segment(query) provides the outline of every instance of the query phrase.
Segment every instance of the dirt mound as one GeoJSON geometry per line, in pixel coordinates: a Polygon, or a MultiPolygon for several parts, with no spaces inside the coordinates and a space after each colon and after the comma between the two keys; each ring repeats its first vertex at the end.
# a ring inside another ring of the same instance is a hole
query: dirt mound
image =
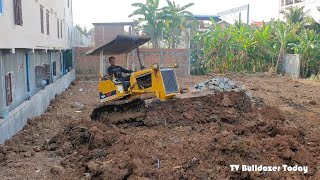
{"type": "Polygon", "coordinates": [[[84,173],[94,179],[188,179],[192,178],[205,179],[219,179],[223,178],[234,179],[262,179],[267,178],[278,179],[282,177],[302,179],[316,179],[320,177],[316,170],[319,163],[319,138],[315,136],[311,139],[306,136],[303,129],[288,122],[280,111],[274,107],[256,107],[252,105],[250,98],[244,92],[222,92],[215,95],[186,99],[176,99],[152,105],[148,109],[143,126],[131,126],[130,124],[106,125],[102,123],[85,121],[75,122],[67,126],[44,146],[47,150],[52,151],[52,155],[65,158],[61,163],[63,167],[73,168],[80,174],[84,173]],[[303,165],[309,167],[307,174],[296,172],[231,172],[230,165],[234,164],[245,165],[272,165],[276,166],[289,165],[303,165]]]}

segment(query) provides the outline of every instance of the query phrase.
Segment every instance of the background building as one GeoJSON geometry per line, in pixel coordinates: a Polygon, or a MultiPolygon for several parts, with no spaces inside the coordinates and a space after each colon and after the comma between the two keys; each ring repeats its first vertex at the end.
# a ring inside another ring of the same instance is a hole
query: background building
{"type": "Polygon", "coordinates": [[[95,46],[97,47],[111,41],[112,40],[118,35],[121,35],[130,34],[130,28],[132,29],[138,23],[132,22],[114,22],[112,23],[93,23],[94,27],[94,38],[95,46]]]}
{"type": "Polygon", "coordinates": [[[0,87],[5,87],[0,89],[0,107],[6,107],[10,111],[42,89],[46,80],[46,84],[52,83],[70,71],[73,67],[72,47],[87,46],[91,43],[88,37],[84,36],[73,27],[72,2],[71,0],[12,0],[0,0],[1,4],[0,7],[1,11],[0,20],[0,61],[1,69],[0,74],[1,76],[0,87]]]}
{"type": "Polygon", "coordinates": [[[281,13],[282,12],[286,10],[287,8],[292,7],[296,7],[301,8],[299,7],[304,7],[304,11],[308,13],[310,15],[317,21],[320,19],[320,17],[318,17],[320,13],[318,12],[316,8],[319,7],[320,7],[320,0],[279,0],[280,7],[280,19],[283,19],[283,15],[281,13]]]}
{"type": "Polygon", "coordinates": [[[50,100],[54,98],[55,94],[59,93],[65,89],[75,77],[74,72],[73,48],[91,42],[81,35],[72,35],[77,33],[73,27],[72,0],[0,0],[0,103],[0,143],[11,136],[22,128],[25,124],[27,119],[39,115],[43,113],[49,104],[50,100]]]}
{"type": "Polygon", "coordinates": [[[0,107],[6,107],[9,111],[15,108],[43,88],[44,84],[48,84],[53,82],[65,74],[72,69],[71,33],[72,25],[72,1],[68,0],[59,0],[55,1],[45,0],[3,0],[2,10],[4,11],[0,17],[0,50],[1,78],[0,84],[2,88],[0,90],[0,107]]]}
{"type": "Polygon", "coordinates": [[[280,11],[283,10],[284,10],[289,7],[300,7],[304,6],[304,2],[305,4],[306,0],[280,0],[280,11]]]}

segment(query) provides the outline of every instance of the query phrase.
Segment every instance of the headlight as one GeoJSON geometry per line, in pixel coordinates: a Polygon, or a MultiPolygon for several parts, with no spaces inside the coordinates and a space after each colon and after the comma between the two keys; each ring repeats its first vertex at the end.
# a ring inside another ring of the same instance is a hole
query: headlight
{"type": "Polygon", "coordinates": [[[157,63],[153,64],[153,70],[157,71],[158,69],[159,71],[159,65],[160,64],[157,63]]]}
{"type": "Polygon", "coordinates": [[[174,68],[178,68],[179,66],[178,62],[175,62],[174,64],[174,68]]]}

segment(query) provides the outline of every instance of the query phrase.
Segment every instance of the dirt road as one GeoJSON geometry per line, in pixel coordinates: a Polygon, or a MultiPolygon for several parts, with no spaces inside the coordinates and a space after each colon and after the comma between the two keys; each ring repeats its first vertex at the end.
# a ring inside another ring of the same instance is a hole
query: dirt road
{"type": "MultiPolygon", "coordinates": [[[[304,80],[294,80],[277,76],[260,74],[262,75],[230,75],[231,79],[244,85],[257,97],[261,97],[266,105],[262,108],[252,106],[245,95],[230,93],[223,93],[216,96],[209,96],[202,99],[195,99],[171,102],[154,109],[148,114],[149,122],[161,122],[148,124],[142,127],[122,126],[107,126],[101,123],[90,121],[89,115],[94,106],[98,104],[96,82],[86,82],[78,81],[67,91],[58,96],[51,104],[46,113],[40,117],[30,120],[27,126],[22,131],[0,148],[0,178],[5,179],[58,179],[125,179],[186,179],[191,177],[204,178],[247,178],[252,179],[269,177],[276,178],[285,176],[292,178],[316,179],[320,177],[317,169],[320,165],[319,146],[320,140],[318,136],[320,132],[320,82],[304,80]],[[249,164],[260,163],[267,165],[293,164],[308,165],[310,169],[309,173],[305,175],[300,173],[273,173],[269,174],[251,173],[231,173],[229,165],[234,163],[245,163],[249,164]],[[225,99],[229,99],[229,105],[221,104],[225,99]],[[168,124],[161,123],[164,118],[168,124]]],[[[190,77],[179,79],[180,87],[188,87],[212,77],[190,77]]]]}

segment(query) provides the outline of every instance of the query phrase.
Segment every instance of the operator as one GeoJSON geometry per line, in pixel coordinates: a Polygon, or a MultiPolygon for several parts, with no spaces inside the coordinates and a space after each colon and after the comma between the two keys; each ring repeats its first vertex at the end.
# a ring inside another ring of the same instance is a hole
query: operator
{"type": "Polygon", "coordinates": [[[132,73],[133,71],[128,70],[116,65],[116,61],[115,57],[111,56],[110,58],[109,56],[109,62],[111,66],[107,69],[108,74],[110,75],[108,76],[113,76],[121,81],[128,81],[130,80],[130,76],[123,77],[122,74],[123,73],[132,73]]]}
{"type": "Polygon", "coordinates": [[[108,74],[109,76],[113,76],[117,79],[122,82],[123,86],[125,91],[127,91],[129,86],[130,86],[130,82],[127,81],[130,81],[130,76],[126,76],[124,77],[123,78],[122,73],[132,73],[133,71],[128,70],[116,65],[116,61],[115,57],[111,56],[110,58],[109,56],[109,62],[111,66],[107,69],[108,74]]]}

